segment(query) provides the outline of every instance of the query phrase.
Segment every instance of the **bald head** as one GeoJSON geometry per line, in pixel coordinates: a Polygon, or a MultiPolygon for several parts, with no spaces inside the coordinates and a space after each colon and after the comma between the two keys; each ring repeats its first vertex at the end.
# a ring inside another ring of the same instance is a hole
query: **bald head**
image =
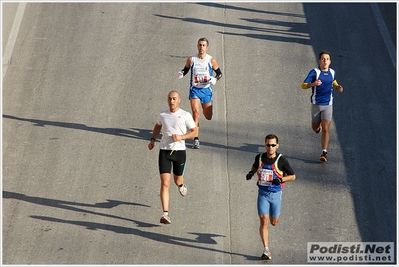
{"type": "Polygon", "coordinates": [[[169,108],[171,112],[177,112],[175,111],[179,110],[179,105],[181,101],[180,95],[176,90],[172,90],[168,95],[168,102],[169,108]]]}

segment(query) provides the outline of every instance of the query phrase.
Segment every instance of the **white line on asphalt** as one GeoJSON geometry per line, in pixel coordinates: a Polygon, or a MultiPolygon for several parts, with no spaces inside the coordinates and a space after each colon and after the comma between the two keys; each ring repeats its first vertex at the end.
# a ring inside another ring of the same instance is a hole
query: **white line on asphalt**
{"type": "Polygon", "coordinates": [[[394,46],[384,21],[381,13],[379,9],[378,4],[374,3],[370,3],[373,10],[380,31],[383,39],[387,48],[393,64],[396,70],[396,51],[395,46],[394,46]]]}
{"type": "Polygon", "coordinates": [[[18,6],[14,20],[10,33],[6,46],[3,57],[3,63],[2,61],[3,67],[3,80],[4,78],[6,73],[12,56],[13,51],[19,31],[26,5],[26,2],[22,2],[18,4],[18,6]]]}

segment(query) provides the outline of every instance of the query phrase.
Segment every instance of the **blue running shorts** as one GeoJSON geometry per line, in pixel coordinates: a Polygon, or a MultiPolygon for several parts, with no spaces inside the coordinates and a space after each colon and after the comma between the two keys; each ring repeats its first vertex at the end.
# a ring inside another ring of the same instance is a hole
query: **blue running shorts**
{"type": "Polygon", "coordinates": [[[281,207],[282,199],[282,191],[276,192],[272,192],[259,188],[258,193],[258,198],[257,202],[258,214],[261,215],[268,214],[270,217],[277,218],[280,216],[281,207]]]}
{"type": "Polygon", "coordinates": [[[190,99],[200,99],[202,105],[203,104],[207,104],[212,102],[213,100],[213,96],[212,89],[211,87],[203,88],[199,88],[193,87],[190,89],[189,98],[190,99]]]}

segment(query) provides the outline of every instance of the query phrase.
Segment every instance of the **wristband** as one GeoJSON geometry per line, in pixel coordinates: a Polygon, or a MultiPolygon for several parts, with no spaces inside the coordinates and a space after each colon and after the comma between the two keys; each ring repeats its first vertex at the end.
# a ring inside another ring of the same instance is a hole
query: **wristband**
{"type": "Polygon", "coordinates": [[[216,69],[215,71],[217,75],[216,74],[216,79],[219,80],[222,76],[222,74],[220,68],[216,69]]]}
{"type": "Polygon", "coordinates": [[[186,65],[183,70],[182,68],[183,76],[185,76],[187,74],[190,69],[191,68],[187,68],[186,65]]]}
{"type": "Polygon", "coordinates": [[[150,141],[154,141],[155,143],[155,138],[152,137],[150,140],[150,141]]]}

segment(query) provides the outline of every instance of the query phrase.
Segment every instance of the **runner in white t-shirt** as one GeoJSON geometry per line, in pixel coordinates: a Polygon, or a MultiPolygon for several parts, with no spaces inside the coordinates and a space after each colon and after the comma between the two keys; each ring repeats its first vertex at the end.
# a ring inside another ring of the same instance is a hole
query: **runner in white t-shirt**
{"type": "Polygon", "coordinates": [[[186,152],[185,139],[191,139],[198,135],[198,129],[190,113],[179,108],[181,100],[179,93],[176,91],[171,91],[168,95],[168,101],[169,109],[164,111],[160,112],[157,122],[154,127],[151,139],[148,147],[151,151],[155,145],[155,140],[162,131],[162,134],[158,161],[161,183],[160,195],[162,207],[164,213],[160,220],[161,223],[170,224],[171,222],[168,211],[169,207],[169,191],[172,167],[173,166],[174,181],[178,188],[181,195],[184,196],[187,194],[187,187],[184,183],[183,173],[184,174],[186,159],[186,152]]]}

